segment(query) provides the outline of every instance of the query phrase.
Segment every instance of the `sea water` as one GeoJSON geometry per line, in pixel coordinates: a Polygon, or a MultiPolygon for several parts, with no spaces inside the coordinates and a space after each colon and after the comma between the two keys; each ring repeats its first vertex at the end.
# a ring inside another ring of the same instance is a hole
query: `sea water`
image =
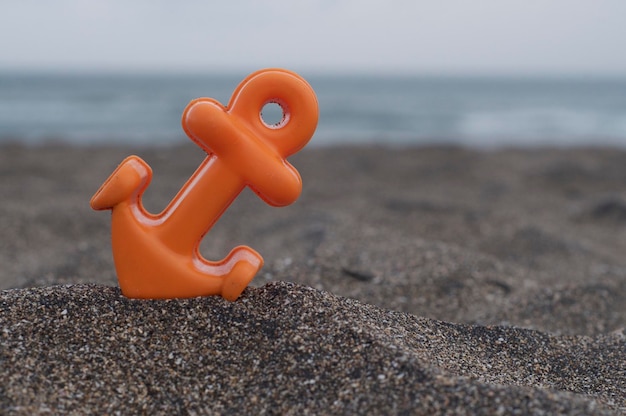
{"type": "MultiPolygon", "coordinates": [[[[547,78],[405,76],[319,76],[303,74],[317,92],[320,109],[319,125],[311,144],[320,145],[373,143],[386,145],[457,144],[468,146],[611,145],[626,146],[626,78],[547,78]]],[[[10,141],[32,144],[61,141],[82,145],[96,144],[167,145],[186,141],[180,123],[181,114],[187,103],[196,97],[212,97],[226,105],[237,83],[247,74],[211,75],[144,75],[32,74],[0,73],[0,143],[10,141]]]]}

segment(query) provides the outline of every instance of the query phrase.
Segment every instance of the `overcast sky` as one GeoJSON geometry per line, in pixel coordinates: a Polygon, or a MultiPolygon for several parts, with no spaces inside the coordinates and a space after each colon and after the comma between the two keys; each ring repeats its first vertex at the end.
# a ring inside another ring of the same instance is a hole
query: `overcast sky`
{"type": "Polygon", "coordinates": [[[101,1],[79,0],[0,0],[0,69],[120,71],[188,71],[199,72],[233,70],[250,71],[261,67],[276,66],[307,72],[442,73],[626,75],[626,0],[380,0],[230,0],[226,1],[114,0],[101,1]]]}

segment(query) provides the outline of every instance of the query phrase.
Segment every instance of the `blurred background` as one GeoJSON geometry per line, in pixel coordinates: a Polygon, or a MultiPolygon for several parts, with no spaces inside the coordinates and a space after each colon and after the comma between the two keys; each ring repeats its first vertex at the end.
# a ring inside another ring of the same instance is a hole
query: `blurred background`
{"type": "Polygon", "coordinates": [[[61,0],[54,2],[4,0],[0,17],[0,141],[34,144],[59,141],[82,145],[111,143],[168,145],[186,141],[180,126],[180,115],[191,98],[210,96],[226,104],[234,88],[247,74],[263,67],[283,67],[298,72],[310,82],[318,94],[321,113],[318,131],[311,143],[317,145],[373,143],[391,145],[450,143],[476,147],[517,146],[626,145],[626,2],[618,0],[595,2],[576,0],[547,0],[542,2],[487,0],[472,2],[457,0],[430,2],[404,0],[268,1],[235,0],[228,2],[140,0],[96,2],[61,0]]]}

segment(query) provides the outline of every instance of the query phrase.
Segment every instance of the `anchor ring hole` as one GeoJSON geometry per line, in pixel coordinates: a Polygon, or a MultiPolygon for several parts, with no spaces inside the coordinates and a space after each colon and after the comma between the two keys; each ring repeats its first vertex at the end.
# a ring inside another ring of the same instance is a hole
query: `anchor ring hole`
{"type": "Polygon", "coordinates": [[[277,99],[273,99],[266,102],[261,109],[260,114],[261,120],[265,126],[271,129],[278,129],[284,127],[289,120],[289,113],[286,104],[277,99]]]}

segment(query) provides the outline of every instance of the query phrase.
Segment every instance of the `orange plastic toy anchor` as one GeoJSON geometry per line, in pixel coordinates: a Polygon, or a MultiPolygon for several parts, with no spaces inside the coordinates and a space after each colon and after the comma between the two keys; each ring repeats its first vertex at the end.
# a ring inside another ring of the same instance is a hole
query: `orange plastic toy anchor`
{"type": "Polygon", "coordinates": [[[179,298],[212,295],[220,295],[231,301],[236,300],[263,265],[263,258],[251,248],[244,246],[235,247],[225,259],[215,262],[204,259],[198,251],[203,237],[246,185],[271,206],[286,206],[298,198],[302,185],[299,173],[285,158],[299,150],[310,140],[316,128],[318,117],[317,99],[310,85],[295,73],[280,69],[267,69],[250,74],[235,90],[227,107],[212,99],[202,98],[192,101],[183,112],[182,125],[187,135],[207,153],[206,158],[162,213],[156,215],[150,214],[143,207],[141,199],[152,178],[152,169],[138,156],[129,156],[110,176],[91,199],[91,207],[96,210],[112,209],[112,248],[119,282],[123,295],[132,298],[179,298]],[[260,111],[267,103],[278,103],[283,109],[283,119],[276,124],[268,126],[261,117],[260,111]]]}

